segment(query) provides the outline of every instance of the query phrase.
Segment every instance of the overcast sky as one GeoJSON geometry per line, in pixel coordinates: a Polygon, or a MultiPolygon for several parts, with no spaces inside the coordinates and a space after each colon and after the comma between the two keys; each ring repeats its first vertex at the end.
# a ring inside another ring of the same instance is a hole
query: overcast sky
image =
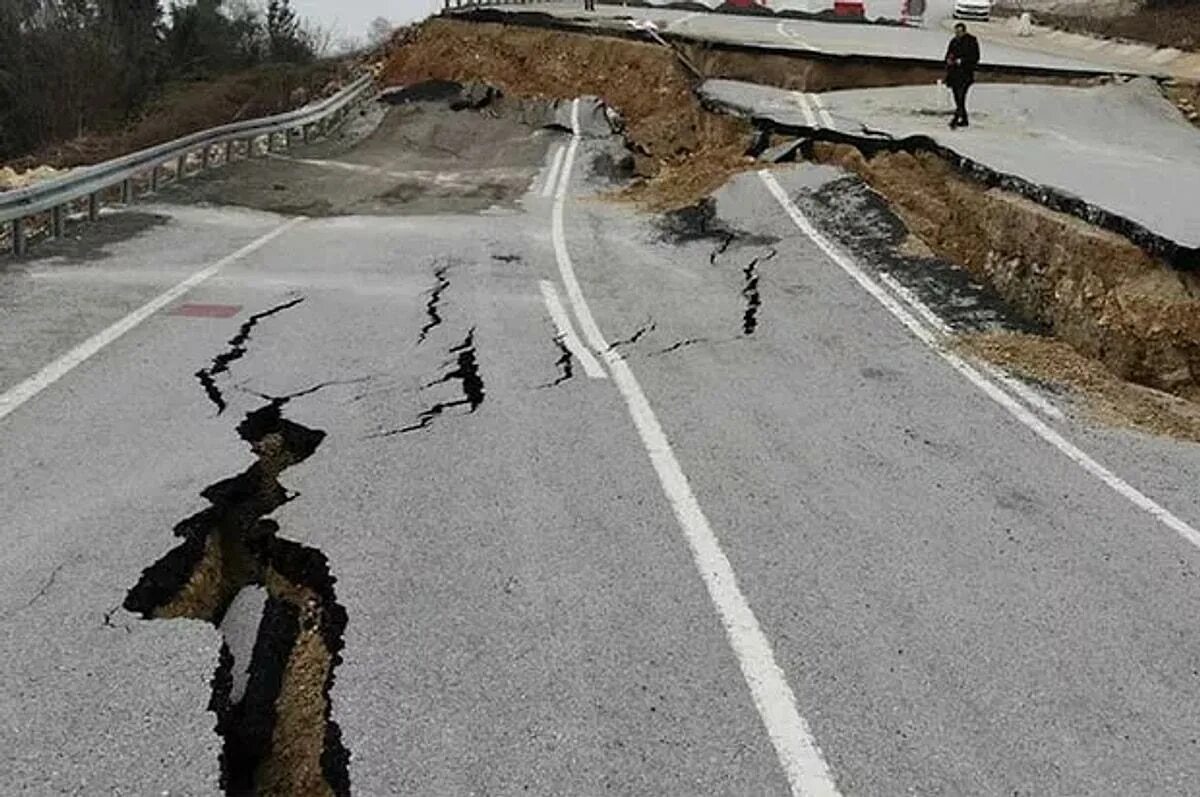
{"type": "Polygon", "coordinates": [[[363,39],[371,20],[381,16],[398,25],[426,16],[441,6],[441,0],[292,0],[291,4],[299,16],[309,18],[323,27],[336,29],[335,41],[347,36],[363,39]]]}

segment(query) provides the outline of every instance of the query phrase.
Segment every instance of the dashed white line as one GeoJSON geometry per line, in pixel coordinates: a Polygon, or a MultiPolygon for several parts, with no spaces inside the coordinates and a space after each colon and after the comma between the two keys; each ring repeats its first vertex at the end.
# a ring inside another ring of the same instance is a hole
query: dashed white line
{"type": "Polygon", "coordinates": [[[559,145],[555,152],[550,169],[548,173],[544,184],[541,190],[541,196],[548,199],[553,193],[556,186],[558,176],[565,152],[566,147],[563,145],[559,145]]]}
{"type": "Polygon", "coordinates": [[[813,224],[791,200],[772,174],[762,170],[759,175],[767,188],[801,231],[807,236],[836,264],[869,293],[918,338],[925,343],[941,358],[1036,435],[1123,497],[1195,546],[1200,549],[1200,532],[1109,470],[1040,419],[1014,398],[953,352],[944,347],[934,332],[922,324],[876,281],[872,279],[822,233],[813,224]]]}
{"type": "Polygon", "coordinates": [[[558,330],[563,343],[571,354],[581,363],[587,376],[594,379],[607,379],[607,374],[588,348],[584,346],[577,336],[569,316],[562,304],[555,286],[553,282],[541,280],[540,287],[547,310],[558,330]]]}
{"type": "Polygon", "coordinates": [[[823,100],[821,96],[817,94],[811,94],[813,104],[815,105],[822,122],[828,129],[836,129],[834,122],[830,114],[826,108],[823,100]]]}
{"type": "Polygon", "coordinates": [[[5,417],[114,341],[172,302],[228,265],[252,253],[301,222],[305,217],[297,217],[283,223],[264,235],[222,259],[197,272],[72,349],[33,375],[0,396],[0,420],[5,417]]]}
{"type": "Polygon", "coordinates": [[[608,364],[616,387],[626,402],[631,417],[691,551],[692,557],[719,617],[753,699],[794,795],[837,796],[837,788],[805,720],[800,716],[793,693],[765,635],[738,584],[736,576],[694,494],[666,436],[636,378],[619,352],[611,348],[598,328],[577,281],[563,233],[563,213],[566,193],[579,139],[577,100],[573,107],[573,136],[564,161],[552,214],[552,235],[560,273],[573,309],[588,342],[608,364]]]}
{"type": "Polygon", "coordinates": [[[815,129],[819,128],[816,116],[813,111],[806,94],[802,92],[793,92],[792,96],[800,107],[808,127],[815,129]]]}

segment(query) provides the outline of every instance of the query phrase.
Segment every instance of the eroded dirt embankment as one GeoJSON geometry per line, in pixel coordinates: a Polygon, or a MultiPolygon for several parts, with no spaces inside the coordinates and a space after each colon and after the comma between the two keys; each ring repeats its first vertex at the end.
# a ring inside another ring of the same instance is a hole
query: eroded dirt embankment
{"type": "Polygon", "coordinates": [[[1049,325],[1056,335],[1082,353],[1098,360],[1122,378],[1200,401],[1200,276],[1166,266],[1126,239],[1003,190],[986,187],[956,173],[948,163],[932,153],[883,152],[868,160],[852,146],[817,142],[812,151],[820,162],[837,164],[861,175],[872,187],[886,197],[911,230],[945,258],[963,265],[1023,312],[1049,325]]]}
{"type": "Polygon", "coordinates": [[[693,92],[693,80],[672,52],[661,45],[554,31],[510,27],[497,24],[432,20],[406,36],[404,45],[394,51],[380,78],[386,84],[409,85],[432,79],[490,83],[511,97],[569,99],[584,95],[599,96],[623,115],[638,175],[654,176],[663,196],[686,194],[689,202],[715,189],[732,173],[749,165],[744,155],[751,132],[748,123],[702,109],[693,92]]]}

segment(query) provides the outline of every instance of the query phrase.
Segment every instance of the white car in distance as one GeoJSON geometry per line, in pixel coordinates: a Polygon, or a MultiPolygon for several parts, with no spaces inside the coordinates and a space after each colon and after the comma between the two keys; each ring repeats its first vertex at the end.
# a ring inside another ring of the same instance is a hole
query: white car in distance
{"type": "Polygon", "coordinates": [[[955,0],[954,5],[953,16],[957,19],[981,21],[987,21],[990,19],[991,5],[991,0],[955,0]]]}

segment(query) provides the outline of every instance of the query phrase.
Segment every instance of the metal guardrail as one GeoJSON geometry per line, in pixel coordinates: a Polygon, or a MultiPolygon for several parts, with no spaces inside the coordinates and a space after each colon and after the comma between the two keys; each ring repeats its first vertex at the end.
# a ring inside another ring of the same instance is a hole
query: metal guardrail
{"type": "Polygon", "coordinates": [[[149,172],[150,192],[157,191],[161,170],[173,163],[177,180],[186,176],[190,156],[201,152],[200,171],[233,161],[236,142],[246,142],[246,157],[255,157],[259,138],[267,136],[267,151],[274,149],[277,136],[282,135],[284,145],[290,145],[293,137],[302,137],[305,142],[324,136],[343,122],[354,106],[361,102],[373,87],[373,77],[367,73],[336,94],[320,102],[281,114],[226,125],[202,131],[147,149],[91,166],[75,169],[62,177],[0,193],[0,224],[10,224],[11,248],[15,255],[22,255],[28,246],[25,223],[29,217],[50,212],[49,231],[54,238],[62,237],[68,207],[81,200],[86,200],[88,220],[95,220],[103,203],[103,193],[120,185],[122,204],[129,204],[134,198],[134,178],[149,172]],[[214,152],[221,146],[225,151],[218,157],[214,152]]]}

